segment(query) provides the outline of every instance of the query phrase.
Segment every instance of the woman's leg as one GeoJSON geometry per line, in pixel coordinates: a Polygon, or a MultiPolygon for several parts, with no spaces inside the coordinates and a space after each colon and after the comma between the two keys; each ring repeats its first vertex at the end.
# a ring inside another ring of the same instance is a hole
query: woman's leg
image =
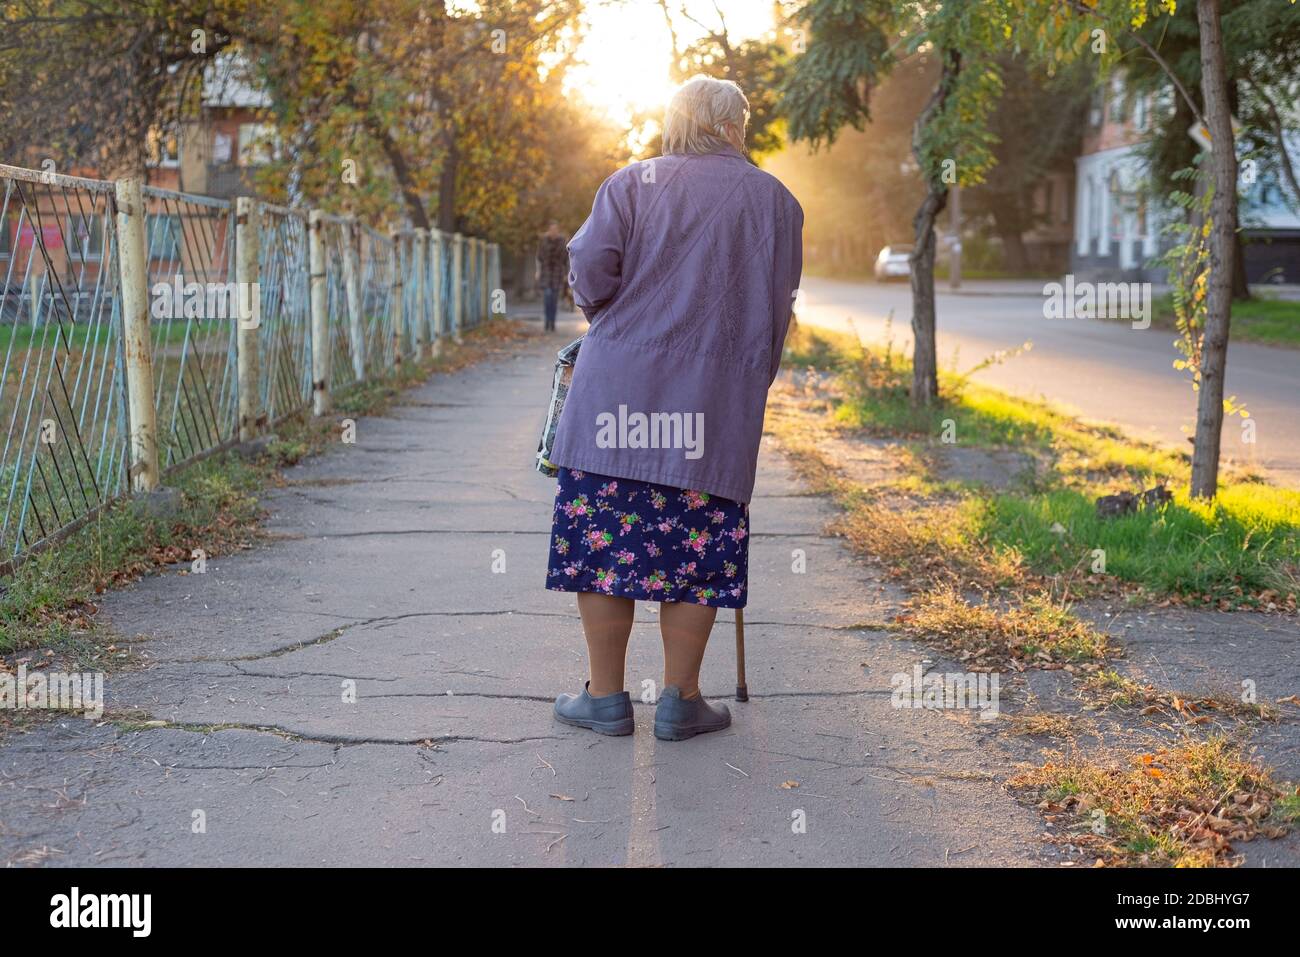
{"type": "Polygon", "coordinates": [[[699,697],[699,676],[706,645],[716,616],[717,608],[690,603],[664,602],[660,606],[661,633],[664,647],[664,687],[677,685],[684,700],[699,697]]]}
{"type": "Polygon", "coordinates": [[[623,691],[626,650],[633,622],[635,602],[631,599],[581,591],[576,596],[589,652],[590,681],[587,692],[593,697],[599,697],[623,691]]]}

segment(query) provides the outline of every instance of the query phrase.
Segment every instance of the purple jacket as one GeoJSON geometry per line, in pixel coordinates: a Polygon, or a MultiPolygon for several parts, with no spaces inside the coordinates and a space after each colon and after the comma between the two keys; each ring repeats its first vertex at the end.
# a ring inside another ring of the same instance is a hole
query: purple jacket
{"type": "Polygon", "coordinates": [[[590,321],[558,427],[551,462],[571,468],[697,490],[742,502],[751,500],[768,389],[778,368],[802,266],[802,208],[778,179],[750,164],[737,150],[711,154],[663,156],[633,164],[611,175],[598,189],[590,216],[569,243],[571,285],[575,301],[590,321]]]}

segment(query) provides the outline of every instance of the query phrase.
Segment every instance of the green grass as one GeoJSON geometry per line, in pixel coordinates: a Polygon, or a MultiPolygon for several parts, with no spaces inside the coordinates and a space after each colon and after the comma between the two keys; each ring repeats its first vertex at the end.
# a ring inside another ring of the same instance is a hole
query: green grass
{"type": "Polygon", "coordinates": [[[1300,557],[1300,493],[1263,486],[1234,485],[1225,490],[1213,505],[1189,500],[1180,491],[1164,509],[1104,520],[1097,517],[1092,496],[1075,489],[1061,488],[1033,495],[995,494],[986,499],[978,530],[994,548],[1016,551],[1034,568],[1047,573],[1063,573],[1082,566],[1085,573],[1104,556],[1104,572],[1130,582],[1140,583],[1159,593],[1183,592],[1215,601],[1236,599],[1270,590],[1284,591],[1295,587],[1295,566],[1300,557]]]}
{"type": "MultiPolygon", "coordinates": [[[[33,329],[30,323],[0,325],[0,352],[7,350],[12,342],[15,348],[40,347],[43,343],[48,349],[57,341],[62,347],[63,341],[58,330],[51,325],[43,325],[33,329]]],[[[105,321],[98,324],[83,322],[65,324],[64,331],[70,348],[83,349],[92,344],[103,345],[112,341],[113,327],[105,321]]],[[[184,341],[187,325],[185,320],[155,322],[150,326],[153,343],[161,341],[171,344],[178,344],[184,341]]],[[[191,340],[205,342],[213,331],[229,328],[229,320],[192,321],[188,326],[191,340]]]]}
{"type": "Polygon", "coordinates": [[[1273,806],[1271,817],[1281,823],[1290,824],[1300,823],[1300,790],[1282,796],[1273,806]]]}
{"type": "MultiPolygon", "coordinates": [[[[1251,300],[1232,303],[1231,340],[1236,341],[1250,341],[1295,347],[1300,347],[1300,301],[1275,299],[1266,292],[1256,294],[1251,300]]],[[[1155,298],[1152,304],[1152,325],[1157,328],[1174,328],[1174,315],[1171,296],[1163,295],[1155,298]]]]}
{"type": "Polygon", "coordinates": [[[1235,338],[1253,341],[1300,346],[1300,302],[1257,298],[1247,302],[1235,303],[1232,310],[1232,333],[1235,338]]]}
{"type": "MultiPolygon", "coordinates": [[[[1040,574],[1059,575],[1076,570],[1088,577],[1102,549],[1105,574],[1161,595],[1177,594],[1200,600],[1253,606],[1296,591],[1300,581],[1300,492],[1263,483],[1253,476],[1223,470],[1220,492],[1212,503],[1187,497],[1190,466],[1187,454],[1129,439],[1117,428],[1080,421],[1047,404],[1022,399],[976,383],[951,371],[941,374],[941,400],[930,408],[915,409],[909,400],[910,362],[889,345],[864,350],[849,336],[801,327],[793,338],[787,361],[834,372],[840,391],[831,416],[840,425],[914,443],[914,461],[926,463],[926,451],[941,448],[947,438],[957,446],[1009,449],[1029,454],[1037,465],[1033,476],[998,489],[964,483],[963,521],[953,532],[1005,558],[1002,567],[1023,563],[1040,574]],[[1166,482],[1175,497],[1167,506],[1105,521],[1096,516],[1095,498],[1121,491],[1137,491],[1166,482]]],[[[942,474],[931,474],[916,486],[934,493],[953,489],[942,474]]],[[[925,522],[924,508],[914,518],[925,522]]]]}

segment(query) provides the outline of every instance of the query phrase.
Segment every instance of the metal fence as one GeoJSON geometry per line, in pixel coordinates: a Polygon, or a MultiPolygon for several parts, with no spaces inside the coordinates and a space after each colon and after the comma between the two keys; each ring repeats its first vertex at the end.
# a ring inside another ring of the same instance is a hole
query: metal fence
{"type": "Polygon", "coordinates": [[[229,201],[142,186],[136,180],[100,181],[0,165],[0,420],[6,436],[0,449],[0,576],[39,548],[53,543],[125,493],[152,490],[165,471],[259,433],[309,406],[324,415],[334,393],[392,373],[401,363],[435,354],[444,340],[486,319],[500,280],[500,247],[475,238],[414,228],[385,235],[347,218],[242,199],[229,201]]]}

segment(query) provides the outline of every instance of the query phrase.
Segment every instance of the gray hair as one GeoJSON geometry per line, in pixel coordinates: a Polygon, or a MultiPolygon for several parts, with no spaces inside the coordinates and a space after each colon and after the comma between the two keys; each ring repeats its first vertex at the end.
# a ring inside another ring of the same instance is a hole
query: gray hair
{"type": "Polygon", "coordinates": [[[743,132],[749,118],[749,103],[738,85],[734,82],[698,75],[682,85],[674,94],[667,107],[662,138],[664,155],[712,153],[731,146],[722,131],[724,124],[731,123],[743,132]]]}

